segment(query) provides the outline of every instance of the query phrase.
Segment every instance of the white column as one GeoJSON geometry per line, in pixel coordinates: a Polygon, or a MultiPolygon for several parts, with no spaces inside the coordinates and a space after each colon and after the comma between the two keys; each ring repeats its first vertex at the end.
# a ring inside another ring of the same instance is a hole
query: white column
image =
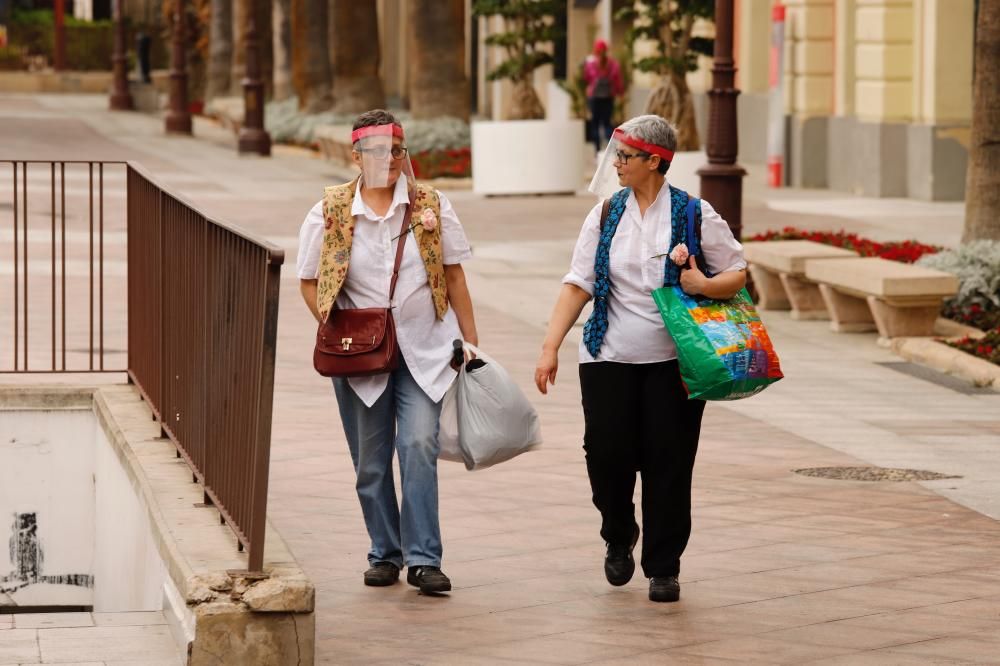
{"type": "Polygon", "coordinates": [[[855,46],[856,34],[855,30],[856,0],[836,0],[834,22],[834,49],[835,53],[834,72],[834,114],[840,116],[853,115],[855,108],[855,46]]]}
{"type": "Polygon", "coordinates": [[[856,35],[855,68],[856,77],[855,98],[856,115],[861,119],[875,122],[890,121],[908,121],[914,116],[913,87],[913,0],[857,0],[855,31],[856,35]]]}
{"type": "Polygon", "coordinates": [[[827,115],[833,112],[834,11],[833,0],[784,0],[787,7],[786,18],[786,40],[785,61],[786,107],[789,112],[798,115],[827,115]]]}
{"type": "Polygon", "coordinates": [[[971,121],[974,24],[974,0],[917,0],[914,9],[915,45],[914,52],[914,118],[922,123],[935,124],[967,123],[971,121]]]}

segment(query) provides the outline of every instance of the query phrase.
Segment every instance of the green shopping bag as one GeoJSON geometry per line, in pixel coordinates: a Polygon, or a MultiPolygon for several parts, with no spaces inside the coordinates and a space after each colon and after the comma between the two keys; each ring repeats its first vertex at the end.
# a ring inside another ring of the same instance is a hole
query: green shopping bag
{"type": "Polygon", "coordinates": [[[732,400],[752,396],[783,377],[777,355],[747,290],[743,289],[730,300],[718,300],[688,295],[678,286],[655,289],[652,296],[676,345],[681,376],[691,399],[716,400],[732,400]]]}

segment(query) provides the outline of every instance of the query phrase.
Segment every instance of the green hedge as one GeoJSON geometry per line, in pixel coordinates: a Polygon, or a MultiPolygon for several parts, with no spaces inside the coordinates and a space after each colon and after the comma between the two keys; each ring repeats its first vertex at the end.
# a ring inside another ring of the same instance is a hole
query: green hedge
{"type": "MultiPolygon", "coordinates": [[[[65,21],[66,43],[66,65],[68,69],[80,71],[110,71],[113,46],[113,23],[109,21],[86,22],[67,16],[65,21]]],[[[23,49],[30,55],[44,55],[51,64],[54,59],[54,25],[52,12],[48,10],[15,11],[8,27],[9,45],[23,49]]]]}

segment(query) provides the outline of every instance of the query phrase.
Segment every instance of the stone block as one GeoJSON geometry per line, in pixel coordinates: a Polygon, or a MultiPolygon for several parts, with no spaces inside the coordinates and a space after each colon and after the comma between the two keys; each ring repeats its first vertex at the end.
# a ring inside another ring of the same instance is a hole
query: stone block
{"type": "Polygon", "coordinates": [[[220,666],[224,664],[267,664],[271,666],[296,666],[315,663],[315,614],[277,613],[253,613],[227,602],[200,605],[196,610],[198,632],[190,647],[188,666],[220,666]]]}
{"type": "Polygon", "coordinates": [[[934,326],[941,307],[941,299],[932,300],[926,305],[911,305],[897,306],[874,296],[868,296],[867,300],[881,338],[888,339],[899,337],[928,337],[933,335],[934,326]]]}
{"type": "Polygon", "coordinates": [[[793,106],[795,112],[801,114],[829,114],[832,110],[832,94],[833,80],[830,74],[818,74],[794,77],[793,106]]]}
{"type": "Polygon", "coordinates": [[[913,102],[912,85],[909,80],[897,80],[893,81],[877,80],[859,80],[856,82],[855,97],[856,114],[860,120],[870,121],[909,120],[913,115],[913,102]]]}
{"type": "Polygon", "coordinates": [[[860,42],[907,42],[912,41],[914,24],[912,8],[906,5],[884,6],[866,6],[860,5],[856,12],[855,31],[856,39],[860,42]]]}
{"type": "Polygon", "coordinates": [[[856,77],[860,79],[877,79],[886,80],[909,79],[913,73],[913,65],[912,46],[908,43],[898,43],[896,44],[858,44],[856,48],[855,67],[856,77]]]}
{"type": "Polygon", "coordinates": [[[905,167],[907,142],[906,137],[907,125],[900,123],[868,122],[857,121],[853,126],[852,140],[853,155],[848,163],[853,175],[853,185],[851,191],[867,196],[882,197],[906,197],[907,175],[905,167]]]}
{"type": "Polygon", "coordinates": [[[907,128],[907,189],[909,197],[929,201],[964,201],[968,156],[968,144],[970,128],[966,125],[949,127],[932,125],[910,124],[907,128]]]}
{"type": "Polygon", "coordinates": [[[854,251],[808,240],[780,240],[774,241],[745,242],[743,246],[746,259],[753,264],[760,264],[773,271],[781,273],[789,273],[796,276],[804,276],[806,267],[806,261],[810,259],[853,258],[857,256],[854,251]]]}
{"type": "Polygon", "coordinates": [[[829,320],[831,317],[818,285],[810,281],[785,273],[781,273],[780,278],[791,306],[790,317],[794,320],[829,320]]]}
{"type": "Polygon", "coordinates": [[[827,188],[827,154],[828,144],[827,116],[815,116],[813,117],[791,117],[789,132],[789,158],[787,167],[789,180],[794,187],[827,188]]]}
{"type": "Polygon", "coordinates": [[[792,58],[793,70],[796,74],[815,75],[830,75],[833,71],[833,65],[834,45],[831,39],[803,41],[795,43],[792,58]]]}
{"type": "Polygon", "coordinates": [[[843,293],[826,284],[820,284],[819,289],[831,318],[831,330],[838,332],[866,332],[876,330],[876,326],[866,299],[843,293]]]}
{"type": "Polygon", "coordinates": [[[760,264],[751,263],[748,268],[758,295],[758,309],[767,310],[790,310],[791,306],[780,279],[780,275],[760,264]]]}
{"type": "Polygon", "coordinates": [[[839,259],[806,260],[806,278],[815,282],[830,284],[839,290],[865,298],[870,295],[891,301],[903,302],[908,301],[917,302],[944,298],[954,295],[958,289],[958,278],[952,274],[924,267],[873,257],[839,259]]]}

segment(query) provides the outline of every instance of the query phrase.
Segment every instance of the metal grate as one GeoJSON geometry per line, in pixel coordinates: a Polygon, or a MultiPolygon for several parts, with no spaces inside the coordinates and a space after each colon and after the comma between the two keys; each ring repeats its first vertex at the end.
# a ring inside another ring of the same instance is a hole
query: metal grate
{"type": "Polygon", "coordinates": [[[879,365],[915,378],[920,379],[963,394],[972,395],[983,395],[996,394],[990,387],[978,387],[963,379],[933,369],[922,365],[903,361],[878,362],[879,365]]]}
{"type": "Polygon", "coordinates": [[[895,482],[933,480],[960,478],[960,476],[948,475],[930,471],[899,468],[886,468],[874,466],[861,466],[855,467],[844,466],[840,467],[827,467],[807,468],[792,470],[798,474],[814,477],[839,480],[868,481],[888,481],[895,482]]]}

